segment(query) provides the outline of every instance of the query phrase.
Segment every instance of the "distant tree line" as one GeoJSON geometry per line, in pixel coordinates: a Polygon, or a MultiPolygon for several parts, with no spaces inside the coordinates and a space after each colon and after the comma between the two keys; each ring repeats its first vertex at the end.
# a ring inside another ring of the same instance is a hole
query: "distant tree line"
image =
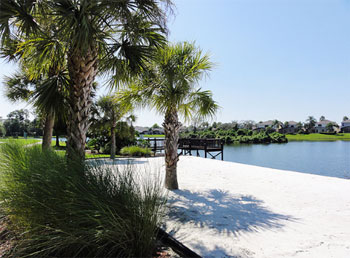
{"type": "Polygon", "coordinates": [[[23,135],[32,136],[42,136],[42,127],[41,123],[42,119],[37,115],[33,120],[29,120],[29,111],[26,109],[22,109],[18,110],[14,110],[7,115],[7,119],[0,125],[0,137],[11,136],[15,137],[18,136],[25,136],[23,135]]]}
{"type": "Polygon", "coordinates": [[[211,126],[206,122],[202,124],[198,127],[191,126],[187,128],[181,133],[181,137],[186,138],[208,138],[222,139],[226,144],[237,143],[284,143],[288,141],[284,134],[279,133],[275,132],[272,128],[268,128],[257,131],[258,130],[252,130],[253,126],[252,121],[245,121],[242,123],[233,122],[229,123],[218,123],[214,122],[211,126]]]}

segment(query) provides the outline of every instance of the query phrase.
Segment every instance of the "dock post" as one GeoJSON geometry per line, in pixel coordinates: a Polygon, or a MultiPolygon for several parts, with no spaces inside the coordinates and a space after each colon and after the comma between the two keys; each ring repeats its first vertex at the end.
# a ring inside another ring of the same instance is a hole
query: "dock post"
{"type": "Polygon", "coordinates": [[[205,158],[207,158],[207,143],[205,140],[204,145],[205,158]]]}
{"type": "Polygon", "coordinates": [[[224,144],[223,146],[223,141],[221,141],[221,160],[223,161],[224,160],[223,157],[223,152],[224,146],[223,148],[224,144]]]}
{"type": "Polygon", "coordinates": [[[154,156],[156,156],[157,146],[157,140],[158,139],[154,138],[154,147],[155,151],[154,152],[154,156]]]}

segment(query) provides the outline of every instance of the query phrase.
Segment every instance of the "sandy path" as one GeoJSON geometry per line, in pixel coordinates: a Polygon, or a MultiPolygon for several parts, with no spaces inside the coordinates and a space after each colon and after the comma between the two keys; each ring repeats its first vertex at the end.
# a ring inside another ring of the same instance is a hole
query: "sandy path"
{"type": "MultiPolygon", "coordinates": [[[[178,239],[201,255],[220,257],[228,256],[241,257],[350,257],[350,180],[334,178],[266,168],[241,164],[187,156],[181,157],[178,166],[178,179],[181,190],[169,192],[171,208],[166,225],[167,229],[178,239]]],[[[163,158],[153,158],[149,159],[137,159],[137,165],[144,171],[163,171],[163,158]]]]}

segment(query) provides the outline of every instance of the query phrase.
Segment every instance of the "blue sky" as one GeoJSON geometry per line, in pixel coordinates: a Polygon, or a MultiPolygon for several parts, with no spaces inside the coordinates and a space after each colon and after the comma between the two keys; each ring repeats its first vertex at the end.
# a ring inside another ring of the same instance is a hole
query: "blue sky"
{"type": "MultiPolygon", "coordinates": [[[[216,121],[228,122],[234,120],[245,120],[249,119],[257,121],[273,119],[303,121],[311,114],[317,118],[322,115],[331,120],[339,122],[344,115],[350,116],[350,1],[345,0],[186,0],[175,0],[175,16],[169,20],[170,40],[174,42],[183,41],[193,41],[205,51],[209,52],[216,66],[207,78],[200,83],[201,87],[212,91],[221,108],[216,117],[216,121]]],[[[156,122],[160,124],[163,118],[148,110],[137,110],[137,125],[151,125],[156,122]]],[[[25,104],[10,105],[4,97],[0,95],[0,116],[5,117],[7,113],[25,104]]],[[[0,62],[0,78],[14,70],[13,66],[0,62]]],[[[100,90],[101,95],[106,90],[100,90]]]]}

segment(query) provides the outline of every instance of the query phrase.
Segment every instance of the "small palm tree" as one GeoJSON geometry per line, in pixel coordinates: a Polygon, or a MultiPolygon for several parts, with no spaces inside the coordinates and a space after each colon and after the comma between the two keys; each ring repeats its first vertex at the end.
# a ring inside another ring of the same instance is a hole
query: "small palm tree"
{"type": "Polygon", "coordinates": [[[23,69],[21,72],[5,78],[6,95],[8,99],[15,102],[21,100],[31,102],[44,117],[44,125],[42,147],[43,149],[47,149],[51,148],[52,137],[55,120],[58,121],[65,121],[65,116],[67,111],[65,107],[65,94],[64,89],[68,83],[68,79],[67,74],[63,71],[59,71],[56,75],[49,78],[48,77],[44,77],[36,79],[30,79],[30,76],[26,74],[23,69]]]}
{"type": "Polygon", "coordinates": [[[108,127],[110,129],[111,139],[111,154],[110,158],[113,159],[115,158],[116,150],[116,133],[115,135],[116,130],[117,122],[132,110],[131,106],[122,106],[118,100],[114,96],[110,95],[100,97],[96,104],[96,110],[98,114],[99,118],[97,119],[99,122],[101,124],[108,127]]]}
{"type": "Polygon", "coordinates": [[[130,123],[130,126],[133,127],[133,123],[136,121],[137,117],[136,115],[132,114],[127,117],[126,118],[127,122],[130,123]]]}
{"type": "Polygon", "coordinates": [[[296,125],[296,131],[299,132],[297,133],[302,132],[303,128],[303,126],[302,122],[298,122],[296,125]]]}
{"type": "Polygon", "coordinates": [[[350,119],[346,116],[344,116],[343,119],[343,121],[346,121],[350,119]]]}
{"type": "Polygon", "coordinates": [[[280,123],[280,121],[276,119],[276,120],[273,121],[272,126],[273,128],[277,130],[280,129],[281,126],[283,125],[281,121],[280,123]]]}
{"type": "Polygon", "coordinates": [[[313,116],[309,116],[306,121],[307,122],[306,127],[307,125],[307,131],[310,133],[316,124],[317,121],[316,120],[313,116]]]}
{"type": "Polygon", "coordinates": [[[330,133],[333,133],[334,131],[334,129],[335,125],[331,122],[327,124],[326,127],[326,131],[330,133]]]}
{"type": "Polygon", "coordinates": [[[136,80],[128,86],[130,87],[121,92],[122,101],[127,104],[132,103],[153,108],[159,113],[164,115],[164,121],[163,126],[165,133],[165,155],[166,171],[165,186],[169,189],[178,189],[177,172],[178,153],[177,152],[180,126],[179,115],[182,115],[185,119],[189,119],[193,116],[213,116],[218,108],[218,106],[212,98],[212,93],[209,91],[203,91],[195,86],[199,81],[213,66],[207,54],[203,54],[201,50],[196,48],[194,44],[185,42],[186,43],[171,44],[158,51],[154,61],[150,63],[144,73],[136,80]]]}

